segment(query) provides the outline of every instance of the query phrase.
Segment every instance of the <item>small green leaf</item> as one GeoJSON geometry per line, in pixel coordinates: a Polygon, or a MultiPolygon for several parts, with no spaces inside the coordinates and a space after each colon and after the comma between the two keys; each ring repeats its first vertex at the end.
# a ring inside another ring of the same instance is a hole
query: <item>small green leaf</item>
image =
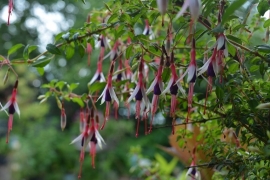
{"type": "Polygon", "coordinates": [[[79,83],[73,83],[69,85],[67,85],[67,86],[70,91],[72,91],[78,87],[79,83]]]}
{"type": "Polygon", "coordinates": [[[239,44],[242,44],[242,40],[232,35],[226,35],[226,37],[230,40],[235,42],[239,44]]]}
{"type": "Polygon", "coordinates": [[[83,57],[85,53],[85,49],[83,45],[80,44],[78,47],[78,51],[81,58],[83,57]]]}
{"type": "Polygon", "coordinates": [[[22,44],[17,44],[13,46],[8,50],[8,56],[14,53],[19,49],[25,46],[22,44]]]}
{"type": "Polygon", "coordinates": [[[65,51],[67,61],[68,60],[72,58],[75,52],[74,47],[70,46],[72,45],[67,45],[65,51]]]}
{"type": "Polygon", "coordinates": [[[269,5],[267,1],[266,0],[262,0],[262,2],[261,0],[257,7],[258,13],[259,11],[260,16],[264,16],[265,12],[269,9],[269,5]]]}
{"type": "Polygon", "coordinates": [[[39,67],[37,68],[36,68],[38,72],[41,76],[44,74],[44,68],[43,67],[39,67]]]}
{"type": "Polygon", "coordinates": [[[257,65],[252,65],[250,68],[250,72],[254,72],[258,70],[259,70],[259,66],[257,65]]]}
{"type": "Polygon", "coordinates": [[[265,21],[263,27],[266,28],[270,26],[270,19],[269,19],[265,21]]]}
{"type": "Polygon", "coordinates": [[[89,92],[91,93],[95,93],[97,91],[101,91],[105,88],[106,84],[106,82],[96,82],[90,85],[88,85],[89,92]]]}
{"type": "Polygon", "coordinates": [[[85,0],[80,0],[85,4],[86,3],[85,0]]]}
{"type": "Polygon", "coordinates": [[[216,88],[216,95],[218,99],[222,100],[224,96],[224,92],[222,88],[218,86],[216,88]]]}
{"type": "Polygon", "coordinates": [[[119,14],[112,14],[108,20],[107,22],[110,23],[119,16],[117,15],[119,14]]]}
{"type": "Polygon", "coordinates": [[[80,98],[74,97],[76,98],[72,98],[71,100],[76,103],[78,103],[80,107],[84,107],[84,103],[82,99],[80,98]]]}
{"type": "Polygon", "coordinates": [[[60,81],[56,83],[55,86],[56,87],[58,87],[61,91],[63,88],[65,84],[66,86],[66,82],[62,81],[60,81]]]}
{"type": "Polygon", "coordinates": [[[112,11],[109,6],[105,3],[104,4],[105,6],[108,11],[112,12],[112,11]]]}
{"type": "Polygon", "coordinates": [[[28,44],[24,49],[23,53],[23,57],[26,61],[29,57],[28,54],[28,50],[29,46],[28,44]]]}
{"type": "Polygon", "coordinates": [[[52,44],[48,44],[46,47],[46,48],[48,51],[49,52],[53,54],[61,55],[61,51],[54,45],[52,44]]]}
{"type": "Polygon", "coordinates": [[[31,65],[34,67],[44,67],[50,62],[53,57],[52,55],[52,57],[48,57],[40,59],[36,61],[31,65]]]}
{"type": "Polygon", "coordinates": [[[222,19],[222,24],[224,24],[230,19],[230,15],[231,15],[239,8],[245,3],[246,3],[246,0],[236,0],[225,10],[225,14],[224,12],[222,19]]]}
{"type": "Polygon", "coordinates": [[[256,47],[259,52],[268,53],[270,53],[270,46],[268,45],[260,45],[256,47]]]}
{"type": "Polygon", "coordinates": [[[132,53],[133,48],[132,44],[131,46],[130,44],[126,50],[126,55],[125,53],[126,59],[129,59],[132,53]]]}

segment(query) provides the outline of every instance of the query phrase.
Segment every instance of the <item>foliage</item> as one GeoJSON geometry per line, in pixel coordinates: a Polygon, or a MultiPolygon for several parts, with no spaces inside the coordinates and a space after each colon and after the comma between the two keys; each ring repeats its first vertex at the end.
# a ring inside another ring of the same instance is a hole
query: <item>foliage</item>
{"type": "MultiPolygon", "coordinates": [[[[186,129],[174,131],[174,125],[196,124],[201,128],[199,136],[191,154],[192,166],[211,168],[229,179],[234,178],[265,179],[269,178],[269,167],[270,111],[268,106],[270,85],[269,80],[270,55],[269,34],[269,21],[261,17],[269,8],[269,2],[265,0],[249,0],[221,1],[202,0],[203,7],[197,6],[196,1],[185,1],[183,6],[189,6],[190,13],[185,11],[180,18],[174,18],[181,7],[181,2],[173,0],[161,5],[155,1],[146,1],[117,0],[104,3],[105,7],[97,11],[92,11],[83,25],[79,28],[72,28],[55,36],[54,41],[48,44],[45,51],[37,55],[32,54],[39,48],[35,45],[25,45],[20,43],[12,46],[6,53],[2,55],[0,65],[9,68],[3,82],[9,82],[10,72],[14,74],[19,81],[18,92],[22,80],[18,74],[15,65],[27,65],[31,68],[35,68],[40,75],[50,74],[46,67],[56,68],[56,72],[64,79],[59,80],[52,78],[41,86],[43,93],[38,97],[42,103],[51,99],[55,100],[63,120],[69,104],[75,103],[77,109],[85,108],[85,118],[80,119],[84,124],[89,123],[88,116],[90,109],[101,118],[97,111],[105,108],[105,115],[103,120],[102,130],[110,116],[110,107],[112,104],[116,115],[128,116],[128,111],[132,113],[138,121],[138,130],[143,119],[145,123],[145,135],[157,130],[151,124],[157,124],[159,119],[172,119],[172,132],[177,134],[180,146],[184,148],[186,144],[186,139],[196,133],[188,133],[186,129]],[[73,68],[89,65],[97,70],[94,81],[88,83],[76,77],[74,81],[65,78],[63,71],[59,70],[55,62],[60,62],[63,57],[73,68]],[[136,98],[135,112],[130,110],[129,102],[136,98]],[[196,148],[198,152],[203,151],[207,158],[197,157],[196,148]],[[99,54],[99,58],[94,59],[89,59],[94,53],[99,54]],[[194,12],[201,9],[201,14],[198,18],[194,12]],[[186,122],[175,124],[180,119],[186,122]],[[78,64],[79,61],[84,61],[85,65],[78,64]],[[152,98],[152,105],[147,98],[152,98]],[[108,69],[107,75],[103,69],[108,69]],[[106,107],[101,105],[106,101],[106,107]],[[103,79],[103,72],[107,78],[103,79]],[[148,111],[151,116],[148,120],[148,111]],[[168,86],[167,91],[162,91],[168,86]],[[165,14],[161,8],[165,8],[165,14]]],[[[165,162],[160,155],[156,155],[156,159],[161,165],[155,173],[160,172],[160,175],[170,176],[169,168],[161,169],[165,162]]],[[[91,126],[99,127],[99,121],[94,122],[91,115],[91,126]]],[[[82,130],[82,137],[88,138],[86,131],[82,130]]],[[[92,159],[95,154],[91,152],[92,159]]],[[[92,144],[94,138],[90,138],[92,144]]]]}

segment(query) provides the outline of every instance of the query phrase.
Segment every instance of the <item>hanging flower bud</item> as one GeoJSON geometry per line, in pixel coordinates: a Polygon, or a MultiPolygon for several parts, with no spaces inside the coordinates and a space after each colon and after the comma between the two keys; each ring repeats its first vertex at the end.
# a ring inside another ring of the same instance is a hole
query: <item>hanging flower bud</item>
{"type": "Polygon", "coordinates": [[[196,147],[194,147],[192,154],[192,162],[189,169],[188,170],[186,174],[187,179],[190,180],[201,180],[201,176],[200,172],[196,166],[196,147]]]}
{"type": "Polygon", "coordinates": [[[164,16],[167,10],[168,6],[168,4],[169,0],[157,0],[157,3],[158,9],[162,16],[162,26],[164,26],[164,16]]]}
{"type": "Polygon", "coordinates": [[[92,51],[92,47],[90,43],[87,43],[86,52],[88,56],[88,66],[90,66],[91,57],[92,51]]]}
{"type": "Polygon", "coordinates": [[[62,132],[66,126],[66,115],[63,101],[62,103],[61,116],[61,124],[60,122],[61,126],[62,132]]]}
{"type": "Polygon", "coordinates": [[[18,83],[18,81],[17,79],[13,88],[11,99],[5,104],[0,111],[2,111],[8,109],[9,118],[8,123],[8,131],[6,141],[7,144],[9,140],[9,134],[12,129],[13,121],[13,116],[16,111],[19,116],[20,116],[20,112],[16,99],[18,83]]]}
{"type": "Polygon", "coordinates": [[[150,27],[149,22],[146,18],[145,20],[145,27],[143,33],[143,35],[149,35],[153,32],[152,31],[150,27]]]}
{"type": "Polygon", "coordinates": [[[178,18],[184,14],[188,7],[189,7],[190,12],[192,20],[194,21],[198,21],[196,20],[198,19],[200,14],[201,14],[201,0],[185,0],[185,1],[181,9],[177,15],[176,14],[176,18],[178,18]]]}

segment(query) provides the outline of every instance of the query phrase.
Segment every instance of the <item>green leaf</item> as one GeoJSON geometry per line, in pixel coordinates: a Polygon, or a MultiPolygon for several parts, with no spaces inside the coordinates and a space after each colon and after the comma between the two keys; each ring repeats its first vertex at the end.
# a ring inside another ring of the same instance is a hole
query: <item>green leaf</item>
{"type": "Polygon", "coordinates": [[[73,83],[69,85],[67,85],[67,86],[70,91],[72,91],[78,87],[79,83],[73,83]]]}
{"type": "Polygon", "coordinates": [[[260,45],[256,47],[259,52],[268,53],[270,53],[270,46],[268,45],[260,45]]]}
{"type": "Polygon", "coordinates": [[[48,44],[46,47],[46,48],[48,51],[49,52],[53,54],[61,55],[61,51],[54,45],[52,44],[48,44]]]}
{"type": "Polygon", "coordinates": [[[266,28],[270,26],[270,19],[269,19],[265,21],[263,27],[266,28]]]}
{"type": "Polygon", "coordinates": [[[236,53],[236,48],[232,45],[229,43],[227,43],[228,47],[228,50],[229,54],[230,54],[234,57],[236,53]]]}
{"type": "Polygon", "coordinates": [[[80,98],[74,97],[76,98],[72,98],[71,100],[76,103],[78,103],[80,107],[84,107],[84,103],[82,99],[80,98]]]}
{"type": "Polygon", "coordinates": [[[242,40],[232,35],[226,35],[226,37],[230,40],[235,42],[239,44],[242,44],[242,40]]]}
{"type": "Polygon", "coordinates": [[[254,72],[258,70],[259,70],[259,66],[257,65],[252,65],[250,68],[250,72],[254,72]]]}
{"type": "Polygon", "coordinates": [[[16,52],[16,51],[24,46],[23,44],[17,44],[13,46],[8,50],[8,56],[16,52]]]}
{"type": "Polygon", "coordinates": [[[83,45],[80,44],[78,47],[78,51],[81,58],[83,57],[85,53],[85,49],[83,45]]]}
{"type": "Polygon", "coordinates": [[[126,59],[129,59],[132,53],[133,48],[132,44],[131,46],[130,44],[126,50],[126,55],[125,53],[126,59]]]}
{"type": "Polygon", "coordinates": [[[37,46],[33,45],[29,46],[31,45],[27,45],[24,49],[23,54],[23,58],[26,60],[30,59],[29,58],[29,54],[36,49],[37,49],[37,46]]]}
{"type": "Polygon", "coordinates": [[[260,16],[264,16],[265,12],[269,9],[269,5],[267,1],[266,0],[262,0],[262,2],[261,0],[257,7],[258,13],[259,11],[260,16]]]}
{"type": "Polygon", "coordinates": [[[112,11],[109,6],[105,3],[104,4],[105,6],[108,11],[112,12],[112,11]]]}
{"type": "Polygon", "coordinates": [[[56,83],[55,87],[58,87],[61,91],[63,88],[65,84],[66,86],[66,82],[62,81],[60,81],[56,83]]]}
{"type": "Polygon", "coordinates": [[[105,88],[106,84],[106,82],[96,82],[90,85],[88,85],[89,92],[91,93],[95,93],[97,91],[101,91],[105,88]]]}
{"type": "Polygon", "coordinates": [[[36,61],[31,65],[34,67],[44,67],[50,62],[53,57],[52,55],[52,57],[48,57],[40,59],[36,61]]]}
{"type": "Polygon", "coordinates": [[[67,61],[68,60],[72,58],[75,52],[74,47],[70,46],[72,45],[67,45],[65,51],[67,61]]]}
{"type": "Polygon", "coordinates": [[[246,0],[236,0],[225,10],[225,14],[224,12],[222,19],[222,24],[224,24],[230,19],[230,15],[231,15],[239,8],[245,3],[246,3],[246,0]]]}
{"type": "Polygon", "coordinates": [[[36,68],[38,72],[41,76],[44,74],[44,68],[43,67],[39,67],[37,68],[36,68]]]}
{"type": "Polygon", "coordinates": [[[222,88],[218,86],[216,88],[216,92],[215,90],[217,98],[221,100],[222,100],[224,96],[224,92],[222,88]]]}
{"type": "Polygon", "coordinates": [[[107,22],[110,23],[119,16],[117,15],[119,14],[112,14],[108,20],[107,22]]]}

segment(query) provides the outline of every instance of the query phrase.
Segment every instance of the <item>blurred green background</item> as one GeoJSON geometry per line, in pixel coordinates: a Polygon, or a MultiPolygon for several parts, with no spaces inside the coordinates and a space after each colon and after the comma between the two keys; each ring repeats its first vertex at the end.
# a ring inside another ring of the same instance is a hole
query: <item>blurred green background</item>
{"type": "MultiPolygon", "coordinates": [[[[87,85],[96,70],[96,61],[99,53],[97,49],[91,56],[91,67],[87,67],[87,54],[82,58],[76,54],[69,62],[63,57],[55,58],[45,69],[45,73],[42,77],[35,69],[26,65],[14,66],[19,75],[18,102],[21,112],[21,118],[16,114],[14,118],[14,124],[10,139],[10,144],[5,144],[8,118],[4,112],[0,112],[0,180],[72,180],[77,179],[79,168],[79,156],[80,152],[79,145],[70,145],[71,140],[79,135],[79,106],[73,103],[65,102],[65,106],[67,117],[67,128],[62,132],[60,128],[60,112],[54,98],[49,98],[46,103],[39,104],[37,97],[46,91],[39,86],[54,79],[60,79],[68,83],[75,82],[81,82],[77,90],[78,94],[87,92],[87,85]]],[[[118,120],[110,119],[105,129],[100,132],[106,143],[103,149],[98,149],[96,159],[96,169],[91,168],[91,162],[88,152],[83,164],[82,179],[169,179],[179,176],[180,165],[178,161],[158,148],[157,145],[169,146],[168,136],[172,133],[170,128],[155,129],[152,134],[145,136],[142,122],[140,129],[140,136],[135,138],[136,123],[133,115],[129,119],[121,113],[118,120]]],[[[10,26],[6,25],[8,14],[8,1],[0,1],[0,39],[1,45],[0,54],[6,57],[8,49],[18,43],[34,45],[39,45],[38,49],[30,55],[34,57],[45,50],[46,44],[53,43],[54,34],[67,31],[71,28],[75,29],[83,26],[89,12],[97,10],[104,5],[102,1],[86,1],[85,5],[81,1],[69,0],[49,0],[44,2],[29,0],[15,0],[10,26]]],[[[0,82],[0,102],[4,105],[10,97],[15,79],[14,75],[10,73],[9,79],[6,85],[0,82]]],[[[8,67],[2,67],[0,73],[0,79],[4,78],[8,67]]],[[[23,48],[18,53],[11,56],[10,60],[18,58],[22,54],[23,48]]],[[[124,107],[120,107],[119,112],[125,111],[124,107]]]]}

